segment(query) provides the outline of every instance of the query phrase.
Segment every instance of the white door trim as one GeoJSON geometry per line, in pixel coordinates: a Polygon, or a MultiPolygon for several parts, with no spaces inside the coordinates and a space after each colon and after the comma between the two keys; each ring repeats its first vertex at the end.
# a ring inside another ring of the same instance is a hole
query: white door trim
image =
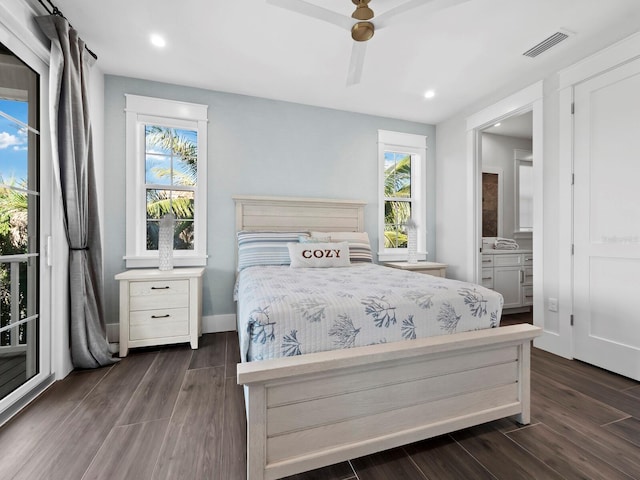
{"type": "MultiPolygon", "coordinates": [[[[533,112],[533,138],[532,142],[534,189],[533,249],[534,263],[534,304],[534,324],[544,328],[544,298],[543,281],[544,277],[543,222],[543,99],[543,82],[539,81],[520,91],[486,108],[467,118],[468,160],[467,170],[470,174],[467,201],[468,207],[473,213],[470,217],[468,228],[469,235],[468,243],[471,247],[471,253],[468,265],[467,278],[477,283],[481,273],[480,249],[481,245],[481,159],[480,130],[511,116],[529,111],[533,112]]],[[[537,340],[536,344],[547,334],[546,330],[537,340]]]]}

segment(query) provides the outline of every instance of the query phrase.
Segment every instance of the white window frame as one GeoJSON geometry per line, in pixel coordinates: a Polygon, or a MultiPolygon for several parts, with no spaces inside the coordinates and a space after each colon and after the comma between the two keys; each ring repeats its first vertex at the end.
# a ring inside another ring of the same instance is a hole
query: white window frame
{"type": "Polygon", "coordinates": [[[194,192],[194,250],[174,250],[173,260],[174,266],[206,266],[207,258],[206,248],[207,244],[207,125],[208,121],[207,114],[208,106],[164,99],[125,94],[126,100],[126,250],[125,260],[127,268],[148,267],[158,267],[159,263],[158,251],[147,251],[146,246],[146,202],[145,179],[145,125],[156,125],[197,131],[198,140],[197,169],[197,180],[194,192]]]}
{"type": "Polygon", "coordinates": [[[384,157],[385,151],[393,151],[412,155],[411,170],[411,188],[412,192],[411,201],[412,218],[417,223],[417,244],[419,260],[426,260],[428,253],[426,249],[427,234],[426,203],[426,170],[427,136],[382,130],[378,130],[378,134],[379,212],[378,230],[379,234],[378,251],[378,261],[402,261],[407,259],[407,248],[384,248],[384,230],[385,226],[384,215],[385,198],[384,191],[384,157]]]}

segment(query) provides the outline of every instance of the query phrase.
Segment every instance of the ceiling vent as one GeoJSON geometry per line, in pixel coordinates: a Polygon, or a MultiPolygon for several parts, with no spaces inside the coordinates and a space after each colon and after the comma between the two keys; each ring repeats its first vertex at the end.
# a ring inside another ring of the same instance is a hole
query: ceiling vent
{"type": "Polygon", "coordinates": [[[522,54],[532,58],[536,57],[547,50],[568,38],[569,34],[561,32],[557,32],[544,40],[527,51],[522,54]]]}

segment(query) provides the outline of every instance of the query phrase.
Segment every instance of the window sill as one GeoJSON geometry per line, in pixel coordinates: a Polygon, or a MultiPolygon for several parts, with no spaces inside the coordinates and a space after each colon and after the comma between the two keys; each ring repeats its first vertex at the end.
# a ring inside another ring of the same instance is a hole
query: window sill
{"type": "MultiPolygon", "coordinates": [[[[127,256],[123,257],[126,263],[126,268],[159,268],[159,259],[156,257],[134,256],[127,256]]],[[[206,267],[208,255],[200,256],[193,255],[195,256],[173,256],[173,265],[176,267],[195,267],[199,266],[206,267]]]]}

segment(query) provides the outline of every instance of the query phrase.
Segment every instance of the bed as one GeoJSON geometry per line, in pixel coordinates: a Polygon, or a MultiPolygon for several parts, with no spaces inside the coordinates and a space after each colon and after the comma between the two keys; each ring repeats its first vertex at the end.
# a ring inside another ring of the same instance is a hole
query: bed
{"type": "MultiPolygon", "coordinates": [[[[317,337],[350,342],[345,348],[327,351],[313,342],[304,342],[296,327],[284,327],[296,333],[267,352],[259,349],[251,353],[245,341],[241,349],[253,360],[238,364],[237,381],[245,387],[247,413],[247,480],[279,478],[512,415],[522,424],[529,424],[529,365],[531,340],[540,333],[540,329],[530,325],[489,328],[497,323],[491,314],[497,310],[494,303],[485,303],[485,315],[467,315],[466,331],[461,332],[445,321],[441,323],[455,333],[418,338],[412,329],[401,328],[409,313],[398,313],[396,336],[380,343],[363,334],[362,340],[344,335],[329,335],[327,331],[317,337]]],[[[236,231],[279,231],[358,232],[364,232],[364,203],[359,201],[271,197],[236,196],[236,231]]],[[[459,282],[434,280],[429,279],[433,285],[446,285],[464,302],[461,288],[488,299],[490,295],[479,287],[459,282]]],[[[250,268],[269,278],[279,278],[275,272],[287,267],[250,268]]],[[[293,309],[291,317],[301,316],[302,323],[320,325],[303,310],[293,309]]],[[[263,345],[262,340],[274,332],[261,330],[259,338],[249,336],[248,344],[263,345]]],[[[393,270],[371,265],[348,267],[362,276],[367,269],[393,270]]],[[[248,316],[241,309],[257,307],[238,305],[238,321],[248,316]]],[[[310,269],[316,274],[332,275],[328,269],[310,269]]],[[[379,332],[391,319],[380,317],[379,332]]],[[[354,332],[360,325],[351,324],[341,330],[354,332]]],[[[422,274],[397,271],[403,275],[418,276],[422,274]]],[[[245,324],[239,324],[239,330],[250,331],[245,324]]]]}

